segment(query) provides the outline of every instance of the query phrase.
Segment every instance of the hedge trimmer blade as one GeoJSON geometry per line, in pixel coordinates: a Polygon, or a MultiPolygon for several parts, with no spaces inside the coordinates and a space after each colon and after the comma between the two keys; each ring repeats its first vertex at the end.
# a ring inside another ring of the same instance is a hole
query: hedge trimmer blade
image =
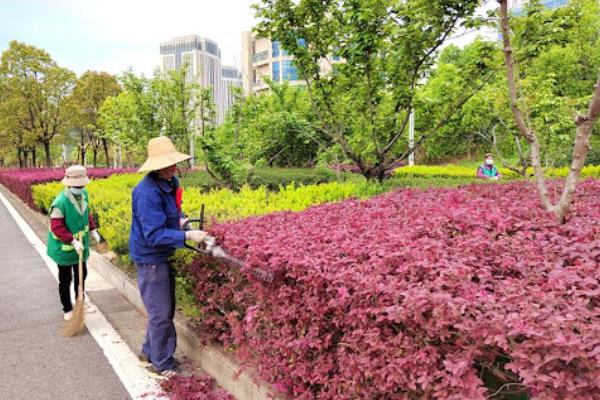
{"type": "MultiPolygon", "coordinates": [[[[246,264],[241,260],[229,254],[219,246],[210,243],[206,245],[206,249],[203,249],[186,244],[186,248],[193,250],[197,252],[220,260],[233,267],[240,269],[245,268],[246,264]]],[[[272,283],[274,279],[274,273],[262,269],[254,266],[251,270],[252,276],[264,282],[272,283]]]]}
{"type": "MultiPolygon", "coordinates": [[[[193,250],[199,253],[207,255],[221,260],[227,264],[240,270],[241,270],[245,267],[245,263],[241,260],[229,254],[213,241],[206,241],[206,248],[204,249],[186,244],[186,248],[193,250]]],[[[262,281],[269,283],[273,282],[275,276],[273,272],[266,271],[257,267],[250,269],[253,276],[262,281]]],[[[205,206],[203,203],[201,206],[200,218],[196,219],[189,219],[184,229],[192,229],[192,223],[198,223],[201,231],[204,227],[204,216],[205,206]]]]}

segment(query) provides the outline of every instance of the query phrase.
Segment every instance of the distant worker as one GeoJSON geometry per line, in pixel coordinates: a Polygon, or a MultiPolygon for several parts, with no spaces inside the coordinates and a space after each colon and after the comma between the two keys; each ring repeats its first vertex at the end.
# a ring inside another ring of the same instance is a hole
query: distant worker
{"type": "Polygon", "coordinates": [[[485,155],[484,162],[481,166],[478,167],[477,173],[477,177],[481,179],[499,180],[501,177],[498,170],[494,165],[493,155],[489,153],[485,155]]]}

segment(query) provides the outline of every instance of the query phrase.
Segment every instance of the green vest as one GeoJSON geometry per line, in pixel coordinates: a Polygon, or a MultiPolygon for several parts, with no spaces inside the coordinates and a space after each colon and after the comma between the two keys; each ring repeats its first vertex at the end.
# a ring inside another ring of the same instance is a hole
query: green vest
{"type": "Polygon", "coordinates": [[[487,168],[487,165],[485,164],[484,163],[481,167],[483,171],[483,174],[488,177],[495,177],[497,174],[498,176],[498,171],[496,167],[494,165],[491,169],[487,168]]]}
{"type": "MultiPolygon", "coordinates": [[[[67,187],[55,199],[50,208],[49,214],[51,214],[53,209],[56,208],[60,210],[65,219],[66,228],[72,233],[75,239],[78,239],[78,232],[83,232],[83,239],[82,243],[84,247],[83,260],[87,261],[89,254],[89,235],[88,214],[89,210],[88,206],[88,195],[85,189],[82,194],[82,198],[79,203],[67,187]]],[[[79,257],[71,244],[66,244],[61,241],[49,230],[48,236],[47,255],[59,265],[73,265],[78,264],[79,257]]]]}

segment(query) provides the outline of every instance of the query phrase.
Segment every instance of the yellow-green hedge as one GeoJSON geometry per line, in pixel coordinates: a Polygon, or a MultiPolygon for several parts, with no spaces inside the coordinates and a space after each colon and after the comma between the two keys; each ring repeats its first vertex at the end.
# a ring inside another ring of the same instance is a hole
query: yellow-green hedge
{"type": "MultiPolygon", "coordinates": [[[[340,201],[351,197],[364,198],[380,193],[383,189],[379,186],[365,183],[343,182],[333,182],[324,184],[301,186],[290,185],[283,187],[277,192],[271,192],[263,187],[256,189],[245,187],[236,193],[226,189],[214,190],[203,194],[197,187],[185,188],[183,207],[185,213],[194,217],[198,215],[202,202],[206,205],[206,218],[209,223],[213,218],[219,221],[224,221],[288,210],[299,211],[317,204],[340,201]]],[[[131,218],[131,193],[133,188],[144,175],[138,174],[116,175],[106,179],[92,181],[87,187],[90,198],[90,209],[98,219],[100,232],[112,250],[119,254],[126,254],[128,250],[128,237],[131,218]]],[[[55,197],[64,186],[58,182],[33,186],[35,204],[43,210],[47,210],[55,197]]]]}
{"type": "MultiPolygon", "coordinates": [[[[394,175],[400,177],[429,178],[476,178],[477,171],[477,167],[468,167],[452,165],[438,166],[410,166],[398,168],[394,171],[394,175]]],[[[545,176],[550,178],[565,177],[568,175],[569,167],[563,167],[559,168],[549,168],[545,170],[545,176]]],[[[581,177],[586,178],[591,177],[600,178],[600,166],[585,166],[581,172],[581,177]]],[[[499,168],[499,172],[504,178],[515,179],[521,177],[514,172],[505,168],[499,168]]],[[[527,171],[528,175],[532,175],[533,171],[530,167],[527,171]]]]}
{"type": "MultiPolygon", "coordinates": [[[[582,167],[581,176],[583,178],[587,178],[591,177],[596,178],[600,178],[600,165],[591,165],[582,167]]],[[[561,168],[555,168],[549,169],[545,171],[545,175],[549,177],[566,177],[569,172],[570,167],[563,167],[561,168]]],[[[534,172],[528,170],[531,174],[534,172]]]]}
{"type": "MultiPolygon", "coordinates": [[[[423,166],[420,165],[416,166],[409,166],[396,169],[394,173],[395,176],[404,177],[433,178],[437,177],[450,178],[476,178],[477,172],[477,167],[468,167],[452,165],[436,166],[423,166]]],[[[512,171],[505,168],[499,168],[499,173],[506,178],[515,178],[519,176],[512,171]]]]}

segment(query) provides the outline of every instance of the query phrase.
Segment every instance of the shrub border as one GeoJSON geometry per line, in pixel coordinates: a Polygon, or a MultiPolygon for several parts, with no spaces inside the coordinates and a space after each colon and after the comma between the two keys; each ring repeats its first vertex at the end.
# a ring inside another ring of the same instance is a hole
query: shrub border
{"type": "MultiPolygon", "coordinates": [[[[215,379],[219,386],[226,390],[238,400],[283,400],[286,398],[267,383],[254,377],[251,370],[238,365],[235,360],[220,347],[216,345],[203,346],[199,340],[185,324],[185,318],[176,313],[175,323],[178,339],[177,344],[195,366],[200,368],[209,375],[215,379]]],[[[134,306],[138,310],[145,316],[147,316],[137,284],[121,270],[96,251],[91,250],[88,266],[97,272],[134,306]]],[[[32,209],[1,183],[2,192],[10,194],[7,198],[11,204],[18,202],[23,203],[21,209],[29,214],[28,217],[37,219],[46,226],[49,224],[49,218],[41,213],[32,209]]]]}

